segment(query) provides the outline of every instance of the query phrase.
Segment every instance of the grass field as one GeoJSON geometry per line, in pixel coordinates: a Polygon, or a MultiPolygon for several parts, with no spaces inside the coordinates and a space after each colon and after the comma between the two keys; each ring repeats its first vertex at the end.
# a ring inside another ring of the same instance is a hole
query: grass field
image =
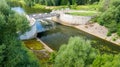
{"type": "MultiPolygon", "coordinates": [[[[79,5],[75,7],[75,10],[89,10],[94,11],[98,10],[98,5],[79,5]]],[[[74,9],[74,8],[73,7],[73,9],[74,9]]]]}
{"type": "Polygon", "coordinates": [[[47,6],[36,4],[34,6],[30,7],[25,6],[23,7],[25,11],[27,14],[40,13],[48,13],[52,11],[51,9],[47,8],[45,7],[47,6]]]}

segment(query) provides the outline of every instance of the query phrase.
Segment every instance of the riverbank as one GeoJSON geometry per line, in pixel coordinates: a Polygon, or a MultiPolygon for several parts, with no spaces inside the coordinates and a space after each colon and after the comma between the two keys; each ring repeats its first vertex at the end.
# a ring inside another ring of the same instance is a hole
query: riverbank
{"type": "Polygon", "coordinates": [[[24,43],[26,47],[30,49],[30,51],[32,51],[36,57],[41,61],[39,61],[43,67],[49,60],[51,52],[52,52],[54,51],[50,48],[43,42],[39,39],[37,38],[34,39],[24,40],[23,39],[23,43],[24,43]]]}
{"type": "Polygon", "coordinates": [[[52,18],[52,20],[60,23],[61,24],[68,26],[70,26],[76,28],[85,32],[92,35],[107,41],[117,45],[120,46],[120,39],[113,40],[115,39],[113,38],[118,36],[115,34],[111,34],[113,35],[109,37],[107,36],[108,30],[108,29],[103,26],[99,25],[98,23],[94,23],[85,25],[72,25],[60,20],[55,20],[57,19],[52,18]],[[62,22],[63,23],[61,23],[61,22],[62,22]]]}
{"type": "Polygon", "coordinates": [[[38,39],[36,40],[43,44],[44,47],[47,51],[51,53],[55,51],[53,50],[49,47],[41,40],[39,38],[35,38],[38,39]]]}

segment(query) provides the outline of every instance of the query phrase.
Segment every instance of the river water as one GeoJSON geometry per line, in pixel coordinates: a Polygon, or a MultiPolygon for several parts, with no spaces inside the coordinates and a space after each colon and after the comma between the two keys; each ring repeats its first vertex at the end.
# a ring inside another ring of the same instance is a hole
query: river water
{"type": "MultiPolygon", "coordinates": [[[[40,33],[38,33],[38,38],[39,38],[51,48],[54,50],[59,50],[59,49],[62,44],[66,44],[68,41],[70,37],[74,37],[77,36],[82,37],[86,39],[88,39],[92,41],[92,45],[91,43],[92,47],[93,47],[100,50],[101,53],[111,53],[115,54],[120,52],[120,46],[118,46],[114,44],[109,42],[96,37],[84,32],[79,30],[72,27],[65,26],[57,23],[55,24],[56,26],[54,27],[57,27],[50,30],[40,33]]],[[[19,7],[15,7],[11,9],[14,10],[20,14],[24,14],[25,13],[23,9],[19,7]]]]}
{"type": "Polygon", "coordinates": [[[70,37],[74,37],[77,36],[82,37],[86,39],[88,39],[92,41],[92,45],[91,43],[92,47],[93,47],[100,50],[101,53],[111,53],[115,54],[120,52],[120,47],[114,44],[107,41],[101,39],[89,34],[79,30],[75,28],[66,26],[56,23],[56,28],[51,30],[40,33],[38,33],[38,38],[39,38],[51,48],[54,50],[59,50],[60,46],[64,44],[68,44],[67,43],[70,37]]]}

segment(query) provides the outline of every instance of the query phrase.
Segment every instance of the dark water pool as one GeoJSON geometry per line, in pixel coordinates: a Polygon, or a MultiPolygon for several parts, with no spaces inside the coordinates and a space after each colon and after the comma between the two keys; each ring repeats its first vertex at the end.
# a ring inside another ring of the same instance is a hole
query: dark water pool
{"type": "Polygon", "coordinates": [[[56,28],[51,30],[40,33],[38,33],[38,37],[45,43],[50,47],[55,50],[58,50],[62,44],[66,44],[68,41],[70,37],[72,37],[77,36],[82,37],[86,39],[88,39],[92,41],[92,47],[93,47],[100,50],[101,53],[119,53],[120,51],[120,47],[114,44],[109,42],[96,37],[84,32],[79,30],[72,27],[65,26],[60,24],[56,24],[56,28]]]}

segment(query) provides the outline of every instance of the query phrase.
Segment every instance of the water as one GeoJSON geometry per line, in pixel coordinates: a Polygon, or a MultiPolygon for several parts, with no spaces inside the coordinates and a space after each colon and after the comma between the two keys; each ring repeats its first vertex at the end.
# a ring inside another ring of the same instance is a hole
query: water
{"type": "Polygon", "coordinates": [[[42,25],[40,21],[36,21],[34,25],[36,26],[37,32],[41,32],[45,31],[45,29],[42,25]]]}
{"type": "Polygon", "coordinates": [[[39,27],[39,30],[44,29],[44,31],[50,30],[55,28],[55,25],[52,21],[45,19],[41,20],[38,20],[38,22],[40,22],[38,26],[37,27],[39,27]],[[40,24],[41,26],[40,28],[39,26],[40,24]]]}
{"type": "Polygon", "coordinates": [[[59,24],[56,24],[56,28],[51,30],[46,31],[41,33],[38,33],[38,37],[45,43],[50,47],[55,50],[59,50],[59,49],[62,44],[66,44],[68,41],[70,37],[72,37],[77,36],[82,37],[86,39],[88,39],[92,41],[92,47],[93,47],[100,50],[101,53],[113,53],[114,54],[119,53],[120,49],[120,47],[118,47],[118,46],[114,44],[101,39],[86,33],[77,29],[70,27],[59,24]]]}
{"type": "MultiPolygon", "coordinates": [[[[54,25],[54,23],[51,24],[51,22],[52,21],[47,21],[47,20],[45,21],[50,22],[50,23],[45,24],[43,23],[37,24],[37,26],[36,26],[38,30],[37,30],[38,32],[45,29],[49,29],[47,31],[40,33],[38,33],[38,37],[50,47],[55,50],[59,50],[59,49],[62,44],[66,44],[68,41],[70,37],[78,36],[81,37],[85,37],[83,38],[88,39],[92,41],[93,41],[92,46],[93,47],[100,50],[102,54],[103,53],[119,53],[120,51],[120,47],[114,44],[101,39],[86,33],[77,29],[70,27],[69,27],[59,24],[54,25]],[[42,27],[41,25],[42,24],[42,27]]],[[[24,10],[20,7],[14,7],[11,9],[19,13],[20,14],[25,14],[24,10]]]]}
{"type": "Polygon", "coordinates": [[[11,9],[20,14],[25,14],[25,10],[24,12],[23,8],[19,7],[15,7],[11,8],[11,9]]]}

